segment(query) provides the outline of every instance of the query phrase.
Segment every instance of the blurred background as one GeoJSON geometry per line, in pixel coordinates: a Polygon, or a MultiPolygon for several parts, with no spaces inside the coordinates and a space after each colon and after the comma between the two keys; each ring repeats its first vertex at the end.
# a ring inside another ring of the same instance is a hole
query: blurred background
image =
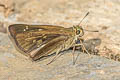
{"type": "Polygon", "coordinates": [[[101,29],[104,27],[102,26],[107,27],[103,29],[105,29],[108,27],[114,26],[114,28],[118,28],[119,24],[120,26],[119,20],[120,8],[119,10],[120,1],[118,0],[0,0],[0,24],[5,26],[0,26],[6,28],[11,24],[22,23],[30,23],[48,24],[61,25],[66,27],[70,27],[74,25],[78,24],[85,14],[86,14],[89,10],[90,14],[83,22],[82,25],[88,25],[93,26],[88,28],[90,28],[94,27],[96,29],[101,29]]]}
{"type": "Polygon", "coordinates": [[[92,58],[87,55],[80,55],[80,57],[78,60],[77,67],[76,65],[73,69],[72,64],[72,58],[71,54],[66,54],[61,58],[51,65],[47,66],[43,65],[45,62],[51,60],[52,58],[45,61],[41,62],[34,63],[28,60],[18,52],[16,51],[8,37],[7,29],[9,25],[14,24],[22,23],[29,24],[44,24],[59,25],[68,28],[78,24],[88,11],[90,13],[84,20],[81,24],[82,25],[84,29],[91,30],[99,30],[99,32],[97,33],[85,32],[85,35],[82,37],[86,40],[92,38],[99,38],[102,40],[102,44],[99,46],[99,50],[103,51],[104,47],[108,49],[105,53],[101,53],[102,54],[100,55],[105,55],[109,53],[114,54],[119,54],[120,48],[120,44],[119,46],[120,40],[120,0],[0,0],[0,73],[2,73],[0,78],[2,80],[36,80],[40,79],[45,80],[97,80],[102,80],[100,79],[107,80],[115,80],[120,79],[119,75],[120,71],[119,70],[120,63],[118,62],[110,61],[106,59],[97,57],[96,56],[92,57],[92,58]],[[113,72],[109,70],[111,70],[112,68],[113,72]]]}

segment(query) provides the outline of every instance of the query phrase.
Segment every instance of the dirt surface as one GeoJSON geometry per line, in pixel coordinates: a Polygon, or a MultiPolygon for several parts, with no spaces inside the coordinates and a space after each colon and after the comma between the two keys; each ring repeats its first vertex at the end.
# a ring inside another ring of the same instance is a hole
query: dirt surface
{"type": "Polygon", "coordinates": [[[110,60],[114,58],[110,55],[118,55],[120,50],[120,37],[120,21],[119,15],[120,13],[120,0],[0,0],[0,80],[119,80],[120,78],[120,62],[118,61],[110,60]],[[99,32],[98,33],[94,33],[85,31],[85,35],[83,37],[85,40],[93,38],[100,38],[102,41],[101,45],[97,47],[99,51],[100,56],[92,55],[85,54],[78,51],[74,52],[80,54],[75,65],[72,64],[72,50],[65,51],[60,53],[65,53],[54,62],[49,65],[45,65],[54,57],[50,57],[42,61],[33,62],[23,55],[18,52],[13,45],[7,34],[7,29],[10,24],[24,23],[29,24],[47,24],[58,25],[66,27],[72,27],[73,25],[77,25],[84,16],[89,10],[90,13],[82,23],[83,28],[89,30],[99,30],[99,32]],[[111,58],[111,59],[107,59],[108,57],[111,58]]]}

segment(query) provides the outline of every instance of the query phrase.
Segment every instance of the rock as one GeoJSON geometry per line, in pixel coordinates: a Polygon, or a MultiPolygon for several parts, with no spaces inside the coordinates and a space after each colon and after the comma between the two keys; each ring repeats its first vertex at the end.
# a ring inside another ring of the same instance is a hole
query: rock
{"type": "MultiPolygon", "coordinates": [[[[60,25],[66,27],[71,27],[78,24],[85,14],[89,11],[91,13],[85,19],[82,23],[83,28],[89,30],[99,30],[99,32],[98,33],[94,33],[85,31],[85,36],[84,34],[83,39],[87,40],[91,38],[95,38],[98,37],[103,40],[99,48],[100,52],[100,53],[104,53],[100,50],[105,46],[113,51],[113,53],[119,53],[119,45],[117,44],[111,44],[114,43],[120,43],[120,28],[119,30],[120,22],[119,24],[120,19],[119,18],[120,8],[119,3],[120,5],[120,0],[72,0],[74,1],[66,0],[50,0],[52,1],[46,0],[15,0],[14,2],[15,6],[14,6],[15,12],[10,15],[7,16],[9,17],[5,17],[2,14],[4,10],[2,9],[1,8],[0,17],[0,22],[4,22],[5,26],[7,24],[19,23],[40,24],[49,24],[60,25]],[[105,27],[106,25],[107,29],[103,27],[105,27]]],[[[62,54],[57,60],[52,63],[48,65],[46,65],[48,62],[52,60],[53,56],[49,57],[44,60],[40,61],[32,61],[20,53],[16,50],[8,36],[8,34],[5,34],[1,32],[0,35],[0,80],[119,80],[120,78],[120,62],[107,59],[103,57],[92,55],[85,54],[79,51],[75,51],[75,55],[79,54],[79,56],[77,60],[75,65],[73,65],[72,56],[72,50],[67,50],[60,53],[62,54]]],[[[10,7],[14,4],[10,2],[10,7]]],[[[7,28],[8,26],[4,27],[7,28]]]]}

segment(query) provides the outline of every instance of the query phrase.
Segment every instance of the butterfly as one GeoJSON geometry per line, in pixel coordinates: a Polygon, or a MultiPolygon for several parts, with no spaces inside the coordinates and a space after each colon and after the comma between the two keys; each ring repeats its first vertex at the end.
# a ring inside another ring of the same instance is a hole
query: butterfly
{"type": "MultiPolygon", "coordinates": [[[[65,28],[61,26],[51,25],[37,25],[21,24],[14,24],[9,26],[8,29],[10,37],[18,50],[25,55],[29,56],[31,59],[35,61],[52,54],[55,53],[56,53],[57,56],[61,51],[63,51],[69,49],[70,47],[74,47],[80,45],[76,43],[77,40],[81,38],[84,34],[84,30],[83,29],[81,25],[80,27],[80,24],[85,17],[90,13],[88,12],[78,25],[68,28],[65,28]]],[[[57,57],[55,56],[53,60],[57,57]]]]}

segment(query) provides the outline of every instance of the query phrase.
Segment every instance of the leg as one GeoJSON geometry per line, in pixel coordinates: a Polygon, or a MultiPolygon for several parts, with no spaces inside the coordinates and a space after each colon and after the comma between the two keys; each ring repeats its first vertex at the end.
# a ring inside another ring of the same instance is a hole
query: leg
{"type": "Polygon", "coordinates": [[[75,46],[82,46],[83,54],[84,52],[85,51],[86,51],[88,55],[89,54],[90,54],[86,48],[85,47],[82,41],[80,39],[80,43],[79,44],[75,44],[75,46]]]}
{"type": "Polygon", "coordinates": [[[46,64],[49,65],[50,64],[57,59],[59,53],[61,49],[59,49],[56,53],[53,59],[48,63],[46,64]]]}
{"type": "Polygon", "coordinates": [[[82,41],[80,39],[80,43],[82,44],[83,53],[85,50],[87,53],[87,54],[91,55],[90,54],[86,48],[85,47],[82,41]]]}
{"type": "Polygon", "coordinates": [[[73,66],[75,64],[75,60],[74,56],[75,50],[75,45],[73,48],[73,53],[72,51],[73,57],[73,66]]]}

